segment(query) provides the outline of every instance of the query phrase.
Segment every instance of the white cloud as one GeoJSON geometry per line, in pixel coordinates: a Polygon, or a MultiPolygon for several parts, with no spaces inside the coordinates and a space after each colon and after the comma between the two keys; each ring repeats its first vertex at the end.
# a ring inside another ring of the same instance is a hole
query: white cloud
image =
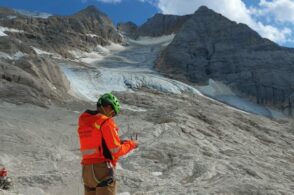
{"type": "Polygon", "coordinates": [[[289,42],[292,35],[292,30],[286,27],[279,29],[270,25],[265,25],[260,22],[258,22],[254,25],[256,25],[255,29],[262,35],[267,38],[275,42],[284,43],[289,42]]]}
{"type": "MultiPolygon", "coordinates": [[[[273,21],[286,22],[290,22],[294,23],[294,0],[260,0],[258,6],[248,8],[244,2],[246,0],[136,0],[142,2],[148,2],[156,7],[164,14],[185,15],[194,13],[200,6],[204,5],[223,15],[231,20],[241,23],[244,23],[256,31],[263,37],[267,38],[273,41],[280,43],[284,43],[289,42],[293,39],[292,32],[291,28],[274,26],[273,21]],[[263,23],[266,22],[267,24],[263,23]]],[[[120,3],[126,0],[98,0],[96,1],[107,3],[120,3]]],[[[81,0],[86,1],[88,0],[81,0]]]]}
{"type": "Polygon", "coordinates": [[[258,12],[256,13],[262,16],[269,15],[273,16],[277,21],[284,22],[289,22],[293,23],[294,21],[294,1],[292,0],[275,0],[269,1],[265,0],[261,0],[259,4],[260,8],[258,12]]]}
{"type": "MultiPolygon", "coordinates": [[[[287,42],[288,38],[292,35],[291,29],[287,28],[282,28],[280,29],[274,26],[270,25],[266,25],[259,21],[254,18],[253,15],[258,13],[260,15],[265,11],[255,8],[248,9],[245,4],[242,0],[157,0],[157,6],[163,14],[169,14],[182,15],[194,13],[200,6],[204,5],[223,15],[231,20],[247,24],[250,27],[258,32],[261,36],[269,39],[276,42],[282,43],[287,42]]],[[[293,5],[293,10],[290,15],[293,15],[294,19],[294,5],[293,0],[273,0],[273,2],[269,2],[265,0],[261,0],[259,5],[267,8],[271,7],[271,10],[280,10],[275,12],[276,14],[280,13],[279,18],[279,20],[285,19],[289,11],[287,9],[287,14],[283,14],[280,12],[283,12],[281,8],[277,9],[273,9],[278,2],[284,2],[283,6],[284,5],[293,5]],[[290,1],[293,4],[289,4],[290,1]]],[[[142,0],[140,1],[148,2],[152,1],[154,5],[154,0],[142,0]]],[[[265,20],[270,21],[270,18],[265,18],[265,20]]]]}

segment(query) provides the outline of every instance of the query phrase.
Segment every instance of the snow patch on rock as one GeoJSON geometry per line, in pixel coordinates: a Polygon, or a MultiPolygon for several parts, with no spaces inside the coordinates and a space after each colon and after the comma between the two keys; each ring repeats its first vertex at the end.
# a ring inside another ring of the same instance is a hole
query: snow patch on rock
{"type": "Polygon", "coordinates": [[[22,33],[25,31],[11,28],[7,28],[7,27],[0,26],[0,36],[9,36],[4,32],[11,32],[18,33],[22,33]]]}
{"type": "Polygon", "coordinates": [[[36,18],[41,18],[46,19],[51,16],[52,16],[52,14],[44,12],[32,11],[23,10],[19,9],[13,9],[17,12],[22,15],[23,15],[36,18]]]}
{"type": "Polygon", "coordinates": [[[86,36],[93,37],[97,37],[97,35],[95,34],[86,34],[86,36]]]}
{"type": "Polygon", "coordinates": [[[17,18],[17,16],[7,16],[8,19],[13,19],[17,18]]]}
{"type": "Polygon", "coordinates": [[[62,56],[56,53],[52,53],[41,49],[40,48],[32,47],[34,51],[35,51],[37,55],[45,55],[50,56],[57,59],[62,59],[62,56]]]}
{"type": "Polygon", "coordinates": [[[15,53],[16,54],[11,55],[7,53],[3,52],[0,52],[0,60],[1,58],[5,59],[14,60],[18,60],[23,57],[27,55],[26,54],[22,52],[19,51],[15,53]]]}
{"type": "Polygon", "coordinates": [[[103,55],[100,54],[96,52],[86,52],[78,50],[72,50],[68,52],[70,53],[74,56],[75,60],[90,64],[92,64],[96,62],[101,61],[103,59],[103,55]]]}
{"type": "Polygon", "coordinates": [[[125,47],[119,44],[113,43],[111,41],[110,45],[108,45],[104,47],[100,45],[97,45],[95,49],[93,51],[89,52],[87,52],[79,50],[72,50],[68,52],[70,53],[74,56],[75,60],[89,64],[94,64],[104,59],[104,57],[108,56],[113,53],[117,52],[122,51],[126,48],[125,47]]]}
{"type": "Polygon", "coordinates": [[[170,34],[172,35],[166,35],[158,37],[147,37],[149,36],[140,37],[137,39],[136,40],[130,39],[129,42],[134,44],[143,45],[151,45],[162,44],[164,46],[168,45],[173,40],[175,36],[175,34],[170,34]]]}
{"type": "Polygon", "coordinates": [[[229,87],[222,83],[217,81],[212,80],[214,79],[209,79],[208,85],[199,87],[198,88],[200,92],[219,101],[223,102],[233,107],[244,111],[247,112],[274,118],[280,118],[285,117],[285,115],[278,111],[262,106],[250,101],[238,96],[238,95],[233,92],[229,87]]]}

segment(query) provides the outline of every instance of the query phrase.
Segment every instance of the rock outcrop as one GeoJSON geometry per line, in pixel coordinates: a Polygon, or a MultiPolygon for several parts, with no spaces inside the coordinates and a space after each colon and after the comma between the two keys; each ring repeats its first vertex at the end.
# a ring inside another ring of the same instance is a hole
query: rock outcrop
{"type": "Polygon", "coordinates": [[[281,47],[267,39],[262,38],[254,31],[244,24],[234,22],[229,20],[223,16],[203,6],[198,9],[191,18],[183,26],[181,30],[176,36],[171,44],[163,51],[156,64],[157,69],[168,74],[173,77],[178,79],[201,84],[206,84],[209,78],[223,82],[240,95],[244,95],[254,100],[258,103],[263,104],[272,105],[290,114],[294,108],[294,49],[281,47]]]}
{"type": "Polygon", "coordinates": [[[117,27],[120,32],[121,32],[128,37],[135,39],[139,37],[140,36],[145,36],[156,37],[166,35],[175,34],[180,30],[183,25],[192,15],[179,16],[173,15],[169,15],[157,14],[147,20],[144,24],[138,27],[137,25],[131,22],[123,23],[119,23],[117,27]]]}
{"type": "Polygon", "coordinates": [[[122,33],[124,35],[128,37],[133,39],[137,39],[139,35],[138,32],[138,27],[135,23],[131,22],[128,22],[124,23],[118,23],[117,27],[118,31],[122,33]]]}
{"type": "Polygon", "coordinates": [[[191,15],[179,16],[173,15],[169,15],[157,14],[151,18],[145,23],[141,26],[139,27],[138,31],[141,36],[151,36],[153,37],[165,35],[169,35],[178,32],[186,21],[191,18],[191,15]]]}
{"type": "Polygon", "coordinates": [[[24,103],[30,103],[41,106],[45,106],[51,103],[51,101],[66,101],[72,99],[68,94],[69,86],[70,84],[61,71],[58,65],[52,61],[50,59],[36,56],[25,56],[16,61],[8,60],[0,60],[0,70],[1,74],[0,83],[0,99],[10,102],[21,104],[24,103]]]}
{"type": "Polygon", "coordinates": [[[3,13],[1,15],[0,26],[19,30],[23,33],[18,33],[8,32],[9,36],[21,40],[23,44],[32,46],[43,49],[50,52],[55,52],[65,57],[71,56],[67,51],[71,49],[78,49],[86,51],[99,45],[107,45],[111,41],[117,43],[121,43],[122,39],[109,18],[103,13],[98,10],[93,6],[90,6],[85,9],[71,16],[51,16],[46,19],[42,18],[29,17],[18,13],[12,15],[13,11],[9,11],[6,9],[2,9],[3,13]]]}

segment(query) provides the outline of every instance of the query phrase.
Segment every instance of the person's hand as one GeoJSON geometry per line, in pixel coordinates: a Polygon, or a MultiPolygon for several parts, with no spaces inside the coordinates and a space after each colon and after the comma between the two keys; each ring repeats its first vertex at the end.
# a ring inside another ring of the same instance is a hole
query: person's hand
{"type": "Polygon", "coordinates": [[[138,147],[138,142],[135,140],[121,140],[120,143],[121,144],[129,143],[132,147],[133,149],[134,147],[134,149],[138,147]]]}
{"type": "Polygon", "coordinates": [[[130,140],[120,140],[120,144],[123,144],[129,141],[130,140]]]}
{"type": "Polygon", "coordinates": [[[134,140],[131,140],[131,141],[133,144],[134,149],[138,147],[138,142],[134,140]]]}

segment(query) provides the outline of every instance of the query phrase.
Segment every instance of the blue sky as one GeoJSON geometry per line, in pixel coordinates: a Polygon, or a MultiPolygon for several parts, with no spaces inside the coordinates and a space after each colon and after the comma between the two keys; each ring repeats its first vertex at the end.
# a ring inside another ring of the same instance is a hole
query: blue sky
{"type": "Polygon", "coordinates": [[[159,11],[156,7],[147,2],[143,2],[136,0],[125,0],[121,3],[105,3],[100,1],[94,0],[41,0],[0,0],[0,6],[3,6],[11,8],[28,10],[33,11],[47,12],[56,15],[70,15],[90,5],[95,5],[99,9],[107,14],[111,18],[114,23],[132,21],[139,25],[145,22],[147,18],[151,17],[159,11]]]}
{"type": "Polygon", "coordinates": [[[262,36],[278,43],[283,46],[294,47],[294,0],[0,0],[0,6],[33,11],[47,12],[56,15],[70,15],[90,5],[94,5],[109,16],[115,24],[118,22],[132,21],[139,25],[143,23],[149,18],[158,12],[166,14],[174,14],[179,15],[190,14],[197,10],[201,5],[205,5],[214,10],[222,14],[232,20],[246,24],[256,31],[262,36]]]}

